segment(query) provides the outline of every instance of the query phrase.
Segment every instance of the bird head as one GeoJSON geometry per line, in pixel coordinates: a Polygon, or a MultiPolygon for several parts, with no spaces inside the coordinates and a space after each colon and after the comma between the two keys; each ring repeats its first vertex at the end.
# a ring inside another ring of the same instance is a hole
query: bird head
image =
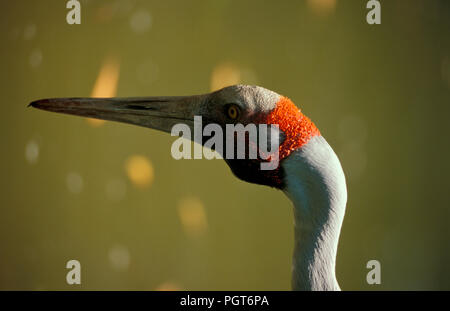
{"type": "MultiPolygon", "coordinates": [[[[287,98],[267,89],[258,86],[234,85],[208,94],[188,96],[172,96],[125,98],[58,98],[37,100],[31,103],[33,107],[49,111],[81,116],[128,123],[171,133],[174,126],[181,123],[187,125],[194,134],[195,130],[194,116],[202,116],[201,132],[208,124],[217,124],[225,135],[227,131],[227,125],[234,124],[275,126],[273,131],[268,131],[266,145],[270,146],[274,140],[278,142],[275,152],[280,164],[272,169],[262,170],[260,164],[265,161],[269,161],[273,155],[262,157],[257,151],[257,157],[252,159],[248,157],[250,150],[254,147],[251,143],[248,133],[242,138],[247,146],[244,159],[227,157],[227,151],[226,135],[222,137],[223,149],[219,151],[234,174],[239,178],[248,182],[284,189],[284,173],[282,165],[282,161],[294,151],[302,147],[312,137],[320,134],[314,124],[287,98]]],[[[191,138],[197,142],[204,145],[209,138],[204,136],[199,140],[195,140],[192,134],[191,138]]],[[[230,150],[234,155],[236,150],[230,150]]]]}

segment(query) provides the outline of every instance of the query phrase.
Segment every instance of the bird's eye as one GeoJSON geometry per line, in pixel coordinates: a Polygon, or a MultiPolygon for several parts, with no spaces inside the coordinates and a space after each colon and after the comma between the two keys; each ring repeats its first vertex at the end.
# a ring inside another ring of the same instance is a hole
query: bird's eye
{"type": "Polygon", "coordinates": [[[240,109],[237,105],[233,104],[231,104],[227,106],[226,111],[227,115],[231,120],[235,120],[239,117],[240,113],[240,109]]]}

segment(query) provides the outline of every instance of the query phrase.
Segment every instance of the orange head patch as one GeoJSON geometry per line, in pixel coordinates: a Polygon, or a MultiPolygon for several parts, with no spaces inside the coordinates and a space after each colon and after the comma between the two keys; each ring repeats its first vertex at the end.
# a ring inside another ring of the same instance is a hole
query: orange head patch
{"type": "Polygon", "coordinates": [[[291,152],[301,147],[309,141],[311,137],[321,134],[313,122],[301,112],[289,98],[281,96],[279,101],[278,101],[275,109],[268,114],[266,121],[267,124],[277,124],[280,130],[284,132],[285,135],[285,139],[279,147],[279,161],[290,155],[291,152]]]}
{"type": "Polygon", "coordinates": [[[265,170],[261,169],[261,161],[268,162],[274,160],[272,152],[265,154],[266,150],[259,150],[258,145],[251,141],[245,135],[245,139],[248,147],[247,151],[254,148],[260,151],[259,155],[263,154],[264,156],[257,159],[251,159],[247,158],[244,160],[225,158],[225,160],[230,167],[233,173],[239,178],[245,181],[258,184],[271,186],[279,189],[283,189],[285,185],[284,177],[285,173],[280,164],[283,159],[287,157],[294,151],[306,144],[312,137],[320,135],[319,131],[312,121],[307,117],[294,105],[292,101],[285,97],[280,97],[274,109],[266,115],[258,115],[252,120],[248,120],[255,124],[277,125],[280,131],[284,132],[284,139],[279,146],[276,164],[277,168],[265,170]]]}

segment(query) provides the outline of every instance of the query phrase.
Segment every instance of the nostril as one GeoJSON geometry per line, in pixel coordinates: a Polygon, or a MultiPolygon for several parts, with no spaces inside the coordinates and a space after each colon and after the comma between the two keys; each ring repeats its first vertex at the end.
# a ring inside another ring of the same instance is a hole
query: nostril
{"type": "Polygon", "coordinates": [[[138,105],[129,105],[125,106],[129,109],[138,110],[156,110],[156,108],[154,107],[150,107],[138,105]]]}

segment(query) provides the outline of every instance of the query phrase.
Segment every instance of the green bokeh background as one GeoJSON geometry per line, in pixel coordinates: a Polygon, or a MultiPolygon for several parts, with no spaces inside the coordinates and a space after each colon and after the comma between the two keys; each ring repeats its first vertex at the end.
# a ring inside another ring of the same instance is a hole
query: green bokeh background
{"type": "Polygon", "coordinates": [[[280,191],[236,180],[223,160],[175,160],[169,155],[173,137],[152,130],[110,122],[98,128],[91,127],[81,118],[49,113],[25,107],[30,101],[47,97],[89,96],[103,60],[112,53],[120,58],[121,68],[117,96],[184,95],[210,92],[211,73],[219,64],[230,63],[250,74],[242,75],[242,83],[255,83],[290,97],[316,124],[341,159],[348,181],[349,198],[338,251],[337,277],[344,290],[411,290],[450,289],[449,119],[450,105],[450,1],[382,1],[382,25],[367,25],[365,1],[337,1],[334,9],[320,13],[313,9],[310,1],[128,1],[98,0],[82,1],[82,24],[70,26],[66,22],[65,1],[17,1],[2,2],[0,17],[1,108],[0,283],[1,290],[71,289],[114,290],[152,290],[168,282],[187,290],[286,290],[290,288],[291,254],[293,245],[292,206],[280,191]],[[185,235],[176,206],[183,197],[197,197],[204,205],[209,227],[203,235],[196,237],[185,235]],[[143,154],[151,160],[155,171],[154,183],[147,190],[137,189],[127,178],[123,163],[132,154],[143,154]],[[82,286],[66,285],[66,261],[78,259],[82,267],[82,286]],[[381,261],[382,285],[370,286],[366,283],[366,264],[371,258],[381,261]],[[116,202],[108,198],[105,188],[109,180],[122,180],[126,186],[125,198],[116,202]],[[150,29],[141,33],[133,31],[130,21],[137,11],[151,15],[150,29]],[[83,177],[83,190],[77,194],[68,191],[66,179],[71,171],[83,177]],[[119,270],[111,261],[111,248],[127,252],[130,262],[119,270]],[[37,163],[29,163],[24,154],[30,140],[40,147],[37,163]],[[139,68],[152,68],[142,80],[139,68]]]}

